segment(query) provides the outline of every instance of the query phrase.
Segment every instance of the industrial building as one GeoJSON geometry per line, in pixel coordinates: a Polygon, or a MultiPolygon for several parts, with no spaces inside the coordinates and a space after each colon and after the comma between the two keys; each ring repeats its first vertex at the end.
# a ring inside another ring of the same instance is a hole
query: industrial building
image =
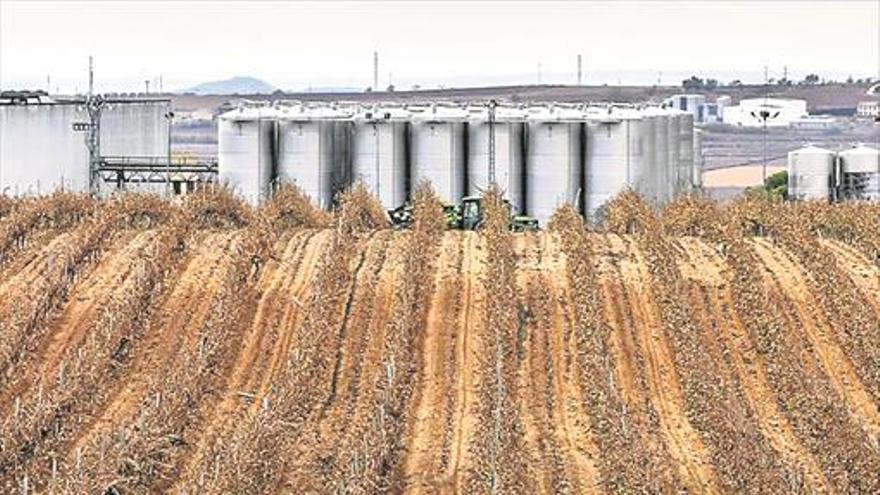
{"type": "MultiPolygon", "coordinates": [[[[90,176],[90,154],[86,142],[88,132],[84,132],[91,122],[85,98],[52,99],[43,93],[9,92],[0,97],[0,192],[12,196],[47,194],[60,189],[76,192],[89,192],[94,178],[90,176]]],[[[165,117],[170,107],[170,101],[163,99],[107,99],[103,105],[98,119],[101,156],[114,157],[165,157],[169,154],[168,123],[165,117]]],[[[102,191],[113,191],[118,185],[101,181],[97,188],[102,191]]]]}
{"type": "Polygon", "coordinates": [[[742,99],[738,105],[724,108],[723,115],[724,124],[748,127],[761,127],[765,125],[769,127],[788,127],[793,122],[808,116],[806,100],[797,99],[762,98],[742,99]]]}
{"type": "Polygon", "coordinates": [[[791,199],[802,200],[880,200],[880,150],[861,145],[839,152],[813,146],[809,146],[790,152],[788,156],[788,194],[791,199]]]}
{"type": "Polygon", "coordinates": [[[705,96],[700,94],[676,94],[663,101],[662,106],[669,108],[678,110],[689,113],[692,117],[695,123],[704,124],[720,123],[723,119],[724,109],[732,104],[730,96],[719,96],[714,103],[707,102],[705,96]]]}
{"type": "Polygon", "coordinates": [[[550,104],[488,107],[484,104],[431,103],[404,105],[397,104],[285,103],[245,105],[220,115],[218,165],[220,179],[253,204],[267,198],[274,183],[285,181],[297,184],[320,206],[329,207],[335,193],[360,180],[377,195],[384,208],[393,209],[408,200],[416,183],[430,181],[443,201],[455,204],[468,195],[478,194],[490,184],[492,175],[517,212],[534,216],[544,225],[559,206],[570,203],[591,218],[600,214],[604,203],[628,186],[657,205],[698,186],[701,177],[699,143],[694,134],[692,114],[667,108],[611,105],[550,104]]]}

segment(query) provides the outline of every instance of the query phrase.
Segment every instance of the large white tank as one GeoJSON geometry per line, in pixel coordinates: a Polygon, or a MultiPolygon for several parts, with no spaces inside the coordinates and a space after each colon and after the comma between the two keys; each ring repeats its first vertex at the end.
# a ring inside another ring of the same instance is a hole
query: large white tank
{"type": "Polygon", "coordinates": [[[694,177],[694,116],[690,113],[685,113],[678,118],[679,128],[678,142],[679,148],[678,158],[679,162],[679,176],[682,191],[690,191],[696,189],[697,186],[694,177]]]}
{"type": "Polygon", "coordinates": [[[385,107],[366,107],[356,114],[353,120],[352,159],[352,170],[353,180],[362,182],[375,194],[385,209],[392,209],[404,203],[407,198],[407,144],[409,113],[401,108],[385,107]]]}
{"type": "Polygon", "coordinates": [[[690,169],[685,173],[682,169],[680,163],[680,121],[684,113],[677,110],[667,110],[667,147],[668,161],[667,165],[669,168],[671,184],[671,196],[673,197],[683,190],[685,183],[690,179],[690,169]]]}
{"type": "Polygon", "coordinates": [[[834,168],[835,153],[829,150],[813,146],[808,146],[788,153],[788,193],[790,198],[800,200],[823,199],[831,199],[831,180],[834,168]]]}
{"type": "Polygon", "coordinates": [[[870,147],[861,145],[854,148],[843,151],[838,154],[841,166],[844,194],[846,198],[853,199],[876,200],[880,199],[880,151],[870,147]]]}
{"type": "Polygon", "coordinates": [[[411,157],[411,183],[414,188],[424,180],[431,183],[441,200],[451,203],[459,203],[465,194],[465,169],[466,125],[467,111],[457,107],[433,105],[429,107],[412,108],[411,157]]]}
{"type": "Polygon", "coordinates": [[[89,188],[89,156],[85,141],[85,133],[72,130],[73,122],[87,122],[87,115],[83,105],[71,104],[50,104],[0,105],[0,193],[12,196],[47,194],[59,189],[77,192],[87,192],[89,188]]]}
{"type": "Polygon", "coordinates": [[[343,178],[347,175],[346,150],[347,139],[344,122],[352,116],[348,113],[325,105],[311,107],[303,105],[283,106],[277,109],[278,127],[277,166],[277,181],[297,184],[319,207],[330,208],[335,191],[345,186],[343,178]]]}
{"type": "Polygon", "coordinates": [[[703,187],[702,173],[703,175],[703,156],[702,149],[703,131],[695,128],[692,135],[693,137],[693,165],[692,178],[695,190],[703,187]]]}
{"type": "Polygon", "coordinates": [[[582,190],[582,141],[584,113],[574,109],[555,107],[533,107],[528,110],[528,139],[527,144],[525,208],[528,214],[537,218],[542,225],[546,224],[556,209],[565,204],[571,204],[577,207],[582,190]]]}
{"type": "Polygon", "coordinates": [[[101,115],[100,147],[102,156],[165,157],[168,152],[168,121],[165,116],[170,110],[170,102],[165,100],[117,103],[108,103],[104,108],[101,115]]]}
{"type": "MultiPolygon", "coordinates": [[[[495,119],[495,181],[503,191],[517,213],[523,211],[524,153],[524,133],[525,111],[509,107],[497,107],[495,119]]],[[[467,165],[468,195],[478,195],[489,186],[489,147],[490,135],[488,119],[488,109],[484,107],[473,107],[468,109],[469,118],[468,125],[468,161],[467,165]]]]}
{"type": "Polygon", "coordinates": [[[669,133],[668,112],[655,108],[645,109],[645,117],[651,120],[654,133],[653,162],[649,174],[650,179],[657,203],[661,204],[671,200],[673,193],[675,176],[669,168],[669,142],[668,137],[669,133]]]}
{"type": "Polygon", "coordinates": [[[265,108],[239,108],[223,114],[219,117],[218,130],[218,169],[220,182],[228,185],[241,197],[252,204],[257,204],[268,197],[273,176],[273,144],[275,132],[275,119],[273,113],[265,108]]]}
{"type": "Polygon", "coordinates": [[[645,129],[636,110],[609,109],[587,116],[585,132],[586,141],[584,163],[584,212],[589,217],[595,217],[599,209],[627,186],[638,192],[642,181],[643,160],[647,145],[644,134],[645,129]]]}

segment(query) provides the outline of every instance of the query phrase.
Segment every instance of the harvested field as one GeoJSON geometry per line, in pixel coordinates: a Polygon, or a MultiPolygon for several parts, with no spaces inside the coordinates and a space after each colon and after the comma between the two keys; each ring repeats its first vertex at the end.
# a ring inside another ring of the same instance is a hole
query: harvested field
{"type": "Polygon", "coordinates": [[[390,230],[378,205],[362,188],[341,195],[338,210],[331,215],[313,210],[295,190],[282,190],[270,204],[253,210],[221,191],[199,193],[178,204],[138,195],[98,201],[64,195],[15,202],[0,218],[0,493],[49,493],[879,493],[880,482],[880,207],[870,205],[776,204],[746,198],[722,207],[701,199],[684,198],[655,213],[629,192],[610,203],[605,224],[589,231],[575,212],[563,207],[542,233],[511,234],[493,192],[486,193],[486,224],[477,232],[445,231],[440,201],[425,187],[416,194],[414,225],[407,231],[390,230]]]}

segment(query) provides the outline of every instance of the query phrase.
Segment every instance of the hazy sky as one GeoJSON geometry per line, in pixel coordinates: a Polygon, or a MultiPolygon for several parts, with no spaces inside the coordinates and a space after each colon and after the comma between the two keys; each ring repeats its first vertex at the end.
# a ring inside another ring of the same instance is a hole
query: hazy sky
{"type": "Polygon", "coordinates": [[[47,74],[62,91],[85,88],[88,54],[95,55],[99,89],[132,91],[143,88],[143,80],[163,74],[165,89],[177,89],[197,82],[249,74],[284,88],[340,86],[364,87],[372,83],[372,50],[380,51],[380,84],[387,84],[390,71],[397,86],[481,83],[536,82],[539,62],[544,83],[574,83],[576,54],[584,54],[585,83],[645,83],[654,81],[661,70],[664,83],[675,83],[679,74],[742,74],[744,79],[758,79],[765,64],[777,78],[785,65],[794,78],[813,71],[828,76],[880,76],[880,1],[782,2],[661,1],[639,2],[392,2],[133,2],[52,2],[0,0],[0,87],[45,86],[47,74]]]}

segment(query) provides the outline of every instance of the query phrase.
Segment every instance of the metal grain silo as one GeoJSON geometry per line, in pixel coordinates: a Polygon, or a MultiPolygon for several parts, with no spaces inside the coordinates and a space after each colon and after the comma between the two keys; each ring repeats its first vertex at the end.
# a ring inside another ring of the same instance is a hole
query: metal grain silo
{"type": "Polygon", "coordinates": [[[790,198],[800,200],[823,199],[831,199],[831,183],[835,160],[835,153],[829,150],[813,146],[808,146],[788,153],[788,193],[790,198]]]}
{"type": "Polygon", "coordinates": [[[528,110],[527,120],[528,124],[525,207],[528,214],[537,218],[542,225],[546,224],[556,209],[564,204],[572,204],[577,208],[582,187],[582,141],[584,116],[581,111],[556,107],[535,107],[528,110]]]}
{"type": "Polygon", "coordinates": [[[409,113],[401,108],[385,107],[367,107],[357,113],[353,119],[352,160],[352,170],[353,180],[363,182],[378,198],[383,207],[391,209],[403,204],[407,198],[407,146],[409,113]]]}
{"type": "Polygon", "coordinates": [[[585,148],[583,182],[584,200],[584,213],[589,217],[595,216],[597,210],[627,186],[632,184],[629,135],[630,131],[629,118],[625,118],[623,111],[610,108],[588,116],[585,125],[585,148]]]}
{"type": "Polygon", "coordinates": [[[843,151],[838,154],[841,166],[842,182],[844,197],[848,199],[871,200],[880,200],[880,150],[861,145],[854,148],[843,151]]]}
{"type": "Polygon", "coordinates": [[[60,189],[76,192],[89,192],[89,157],[83,132],[73,132],[72,125],[76,122],[86,122],[88,118],[84,106],[74,103],[40,103],[36,104],[0,104],[0,194],[15,196],[47,194],[60,189]]]}
{"type": "Polygon", "coordinates": [[[682,169],[680,162],[680,121],[683,116],[683,112],[676,110],[666,109],[667,125],[667,165],[669,168],[671,190],[670,191],[671,197],[674,197],[684,189],[684,185],[689,182],[691,172],[689,167],[686,171],[682,169]]]}
{"type": "Polygon", "coordinates": [[[351,115],[328,106],[320,106],[312,107],[301,105],[278,108],[277,181],[297,184],[319,207],[328,208],[332,203],[334,193],[345,186],[344,179],[348,171],[345,161],[346,151],[344,147],[347,139],[344,132],[339,132],[351,115]]]}
{"type": "MultiPolygon", "coordinates": [[[[495,113],[495,182],[504,192],[516,212],[523,212],[524,150],[524,142],[525,112],[516,108],[498,107],[495,113]]],[[[489,157],[490,135],[488,119],[488,109],[484,107],[473,107],[468,110],[468,153],[467,174],[469,195],[478,195],[489,186],[489,157]]]]}
{"type": "Polygon", "coordinates": [[[433,106],[413,109],[411,140],[411,176],[413,187],[424,181],[431,183],[441,200],[452,203],[458,203],[465,195],[466,125],[467,112],[460,108],[432,105],[433,106]]]}
{"type": "Polygon", "coordinates": [[[669,127],[668,112],[655,108],[645,109],[645,119],[651,119],[654,135],[653,157],[649,175],[656,202],[661,204],[670,200],[673,196],[675,175],[669,166],[669,127]]]}
{"type": "Polygon", "coordinates": [[[679,164],[679,169],[680,191],[690,191],[696,189],[696,183],[694,179],[694,116],[690,113],[685,113],[679,116],[678,142],[679,150],[678,156],[679,164]]]}
{"type": "Polygon", "coordinates": [[[126,102],[110,103],[105,106],[101,115],[100,147],[102,156],[164,157],[168,154],[168,121],[165,116],[170,110],[170,100],[144,100],[126,102]]]}
{"type": "Polygon", "coordinates": [[[702,175],[703,171],[702,135],[703,131],[695,128],[692,135],[693,137],[693,167],[692,178],[695,189],[700,189],[703,185],[702,175]]]}
{"type": "Polygon", "coordinates": [[[273,176],[273,144],[275,132],[275,118],[267,108],[239,108],[223,114],[219,117],[218,130],[218,169],[220,182],[228,185],[239,195],[252,204],[257,204],[268,197],[273,176]]]}

